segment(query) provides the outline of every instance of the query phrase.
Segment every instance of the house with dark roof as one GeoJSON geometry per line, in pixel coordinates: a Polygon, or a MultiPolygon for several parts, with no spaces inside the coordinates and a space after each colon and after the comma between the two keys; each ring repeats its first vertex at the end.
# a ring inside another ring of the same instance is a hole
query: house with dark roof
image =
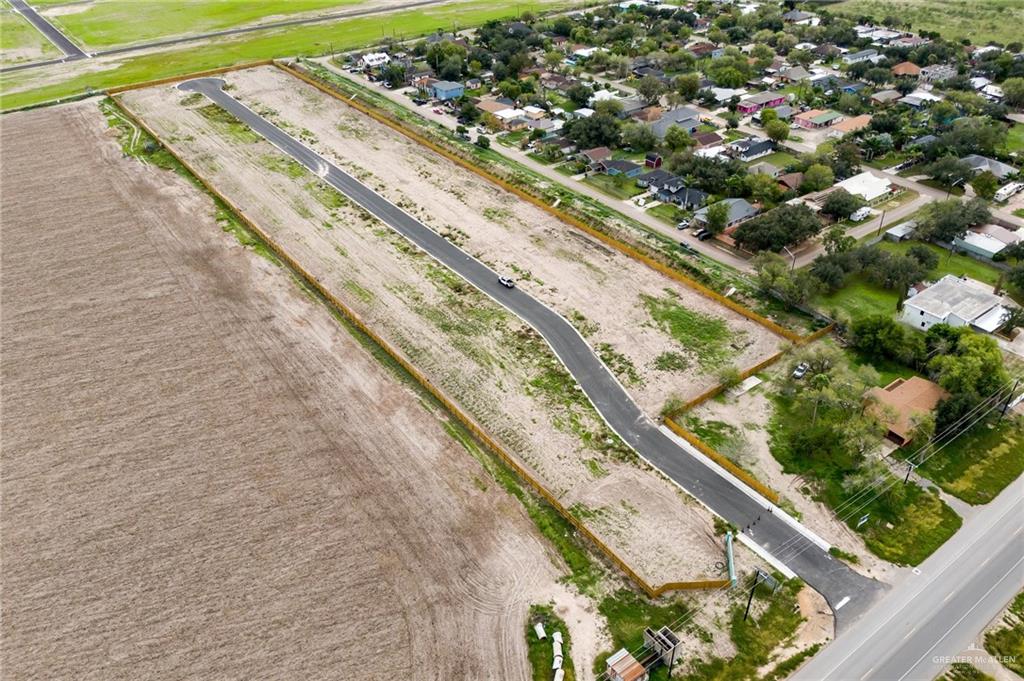
{"type": "Polygon", "coordinates": [[[990,158],[975,154],[971,154],[960,159],[962,162],[967,163],[975,174],[987,171],[992,172],[1000,181],[1017,172],[1016,168],[1012,166],[990,158]]]}
{"type": "Polygon", "coordinates": [[[879,105],[884,105],[889,104],[901,98],[902,95],[897,90],[888,89],[884,90],[881,90],[871,95],[872,102],[879,105]]]}
{"type": "Polygon", "coordinates": [[[613,159],[607,159],[597,164],[597,169],[602,172],[610,176],[615,176],[622,175],[629,178],[633,178],[638,176],[644,171],[644,167],[630,161],[613,159]]]}
{"type": "Polygon", "coordinates": [[[678,179],[674,174],[662,169],[657,169],[639,176],[636,180],[636,185],[641,188],[657,189],[666,183],[678,179]]]}
{"type": "MultiPolygon", "coordinates": [[[[757,214],[757,209],[743,198],[728,198],[716,203],[724,203],[729,209],[726,225],[727,228],[738,224],[753,217],[757,214]]],[[[706,207],[696,211],[693,217],[694,222],[706,223],[708,207],[706,207]]]]}
{"type": "Polygon", "coordinates": [[[794,172],[781,175],[777,179],[780,186],[783,190],[790,191],[788,190],[796,191],[798,190],[803,181],[804,175],[800,172],[794,172]]]}
{"type": "Polygon", "coordinates": [[[774,144],[770,139],[754,137],[739,139],[726,146],[734,157],[746,162],[771,154],[774,150],[774,144]]]}
{"type": "Polygon", "coordinates": [[[608,147],[597,147],[580,152],[581,159],[593,167],[595,167],[599,163],[610,158],[612,153],[608,147]]]}
{"type": "Polygon", "coordinates": [[[701,148],[719,145],[722,143],[723,139],[718,133],[714,132],[694,133],[692,137],[696,143],[697,148],[701,148]]]}
{"type": "Polygon", "coordinates": [[[688,209],[695,209],[703,204],[708,195],[704,192],[698,189],[681,186],[667,184],[659,189],[656,195],[659,201],[676,205],[688,209]]]}

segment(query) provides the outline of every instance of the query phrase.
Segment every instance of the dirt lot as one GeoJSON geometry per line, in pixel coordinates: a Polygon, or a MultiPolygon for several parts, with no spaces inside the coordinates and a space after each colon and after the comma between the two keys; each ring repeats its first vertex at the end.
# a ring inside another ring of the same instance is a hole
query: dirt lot
{"type": "Polygon", "coordinates": [[[529,603],[553,600],[572,627],[577,668],[586,669],[602,641],[584,602],[555,581],[563,571],[516,501],[500,490],[410,389],[402,385],[279,269],[224,234],[213,217],[213,203],[181,178],[122,155],[94,101],[3,117],[2,394],[3,469],[2,501],[4,677],[9,678],[527,678],[523,628],[529,603]]]}
{"type": "MultiPolygon", "coordinates": [[[[544,342],[518,320],[365,213],[322,185],[316,177],[290,164],[276,149],[236,122],[224,121],[204,98],[188,96],[168,86],[126,93],[125,101],[248,215],[267,230],[316,277],[462,405],[536,473],[538,477],[651,583],[715,577],[724,551],[713,530],[710,513],[677,488],[637,462],[600,419],[544,342]]],[[[295,135],[315,144],[317,131],[284,121],[295,135]]],[[[340,104],[321,100],[324,120],[339,116],[340,104]]],[[[406,198],[400,205],[422,216],[424,211],[406,198]]],[[[381,150],[382,164],[389,159],[381,150]]]]}
{"type": "Polygon", "coordinates": [[[720,368],[733,364],[742,368],[758,363],[779,349],[780,339],[754,323],[571,228],[536,207],[487,182],[416,143],[271,66],[226,74],[225,78],[237,98],[277,113],[276,118],[313,134],[317,149],[395,202],[414,207],[417,217],[495,268],[517,277],[522,287],[563,314],[586,332],[589,342],[604,353],[632,395],[647,412],[656,416],[670,395],[689,398],[716,384],[720,368]],[[688,344],[679,343],[650,313],[644,297],[665,300],[671,298],[689,314],[680,329],[690,336],[688,344]],[[666,353],[679,355],[669,369],[657,359],[666,353]]]}

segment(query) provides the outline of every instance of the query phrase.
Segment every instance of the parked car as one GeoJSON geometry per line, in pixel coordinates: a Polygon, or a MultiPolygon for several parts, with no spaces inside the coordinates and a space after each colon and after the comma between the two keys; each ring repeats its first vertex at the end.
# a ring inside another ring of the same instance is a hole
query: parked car
{"type": "Polygon", "coordinates": [[[444,112],[445,111],[441,108],[439,107],[435,107],[431,110],[436,114],[443,114],[444,112]]]}
{"type": "Polygon", "coordinates": [[[706,228],[702,227],[703,226],[699,226],[691,230],[691,235],[697,237],[702,233],[706,231],[706,228]]]}
{"type": "Polygon", "coordinates": [[[710,239],[714,237],[714,234],[709,231],[705,230],[696,236],[699,241],[705,241],[710,239]]]}
{"type": "Polygon", "coordinates": [[[500,284],[506,288],[511,289],[515,288],[515,284],[514,280],[508,277],[504,276],[499,276],[498,280],[500,284]]]}
{"type": "Polygon", "coordinates": [[[676,227],[680,230],[684,229],[690,225],[691,223],[690,219],[683,219],[677,223],[676,227]]]}
{"type": "Polygon", "coordinates": [[[809,369],[809,365],[805,362],[802,362],[797,365],[792,373],[792,377],[798,380],[803,378],[806,374],[809,369]]]}

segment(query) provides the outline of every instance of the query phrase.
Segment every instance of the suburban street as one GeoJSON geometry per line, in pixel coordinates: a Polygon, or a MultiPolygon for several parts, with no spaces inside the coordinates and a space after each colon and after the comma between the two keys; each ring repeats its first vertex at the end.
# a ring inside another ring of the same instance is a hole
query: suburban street
{"type": "MultiPolygon", "coordinates": [[[[80,59],[89,56],[48,21],[37,13],[25,0],[10,0],[12,7],[28,21],[52,43],[65,54],[67,59],[80,59]]],[[[27,67],[40,62],[33,62],[22,66],[27,67]]],[[[65,60],[51,60],[44,63],[51,63],[65,60]]],[[[15,70],[12,68],[3,70],[15,70]]]]}
{"type": "Polygon", "coordinates": [[[972,646],[980,647],[979,635],[988,624],[1024,586],[1024,481],[1019,479],[964,524],[960,531],[918,567],[919,574],[908,575],[903,582],[897,585],[858,623],[841,634],[792,678],[796,681],[837,681],[876,679],[880,681],[929,681],[939,675],[954,657],[966,650],[982,662],[989,654],[972,646]]]}
{"type": "Polygon", "coordinates": [[[646,460],[710,508],[739,527],[755,524],[749,538],[820,592],[836,612],[837,630],[853,623],[885,588],[881,583],[862,576],[828,554],[817,538],[797,523],[771,511],[772,505],[734,479],[717,471],[694,449],[681,447],[645,415],[569,321],[516,287],[508,290],[498,282],[498,274],[294,138],[223,91],[224,80],[213,78],[203,78],[180,83],[179,90],[202,93],[298,162],[537,330],[572,374],[608,425],[646,460]]]}

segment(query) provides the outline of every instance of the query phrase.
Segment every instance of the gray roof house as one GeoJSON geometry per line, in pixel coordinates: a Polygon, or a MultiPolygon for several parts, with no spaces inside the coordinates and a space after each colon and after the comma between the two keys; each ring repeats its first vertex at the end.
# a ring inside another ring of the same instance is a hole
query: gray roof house
{"type": "Polygon", "coordinates": [[[699,112],[694,109],[687,107],[683,107],[665,112],[661,119],[654,122],[651,126],[654,133],[660,139],[664,139],[665,134],[671,126],[675,125],[685,130],[689,133],[694,133],[700,125],[699,118],[699,112]]]}
{"type": "Polygon", "coordinates": [[[730,143],[728,147],[738,159],[748,161],[771,154],[774,150],[774,144],[771,140],[763,138],[743,138],[730,143]]]}
{"type": "Polygon", "coordinates": [[[706,199],[708,195],[704,192],[700,190],[683,186],[672,185],[661,188],[657,193],[657,197],[660,201],[677,205],[686,208],[694,209],[701,205],[706,199]]]}
{"type": "Polygon", "coordinates": [[[636,180],[637,187],[655,189],[659,188],[667,182],[676,178],[676,176],[665,170],[657,169],[639,176],[636,180]]]}
{"type": "Polygon", "coordinates": [[[1000,181],[1011,175],[1017,172],[1016,168],[1005,163],[976,154],[972,154],[959,159],[969,165],[974,173],[980,173],[986,171],[991,171],[1000,181]]]}
{"type": "MultiPolygon", "coordinates": [[[[720,201],[728,206],[729,212],[726,226],[728,227],[753,217],[757,214],[757,210],[748,202],[744,199],[740,198],[729,198],[720,201]]],[[[693,219],[698,222],[705,222],[707,214],[708,206],[695,212],[693,219]]]]}
{"type": "Polygon", "coordinates": [[[844,55],[842,60],[846,64],[853,64],[872,59],[878,56],[877,50],[873,49],[866,49],[860,51],[844,55]]]}

